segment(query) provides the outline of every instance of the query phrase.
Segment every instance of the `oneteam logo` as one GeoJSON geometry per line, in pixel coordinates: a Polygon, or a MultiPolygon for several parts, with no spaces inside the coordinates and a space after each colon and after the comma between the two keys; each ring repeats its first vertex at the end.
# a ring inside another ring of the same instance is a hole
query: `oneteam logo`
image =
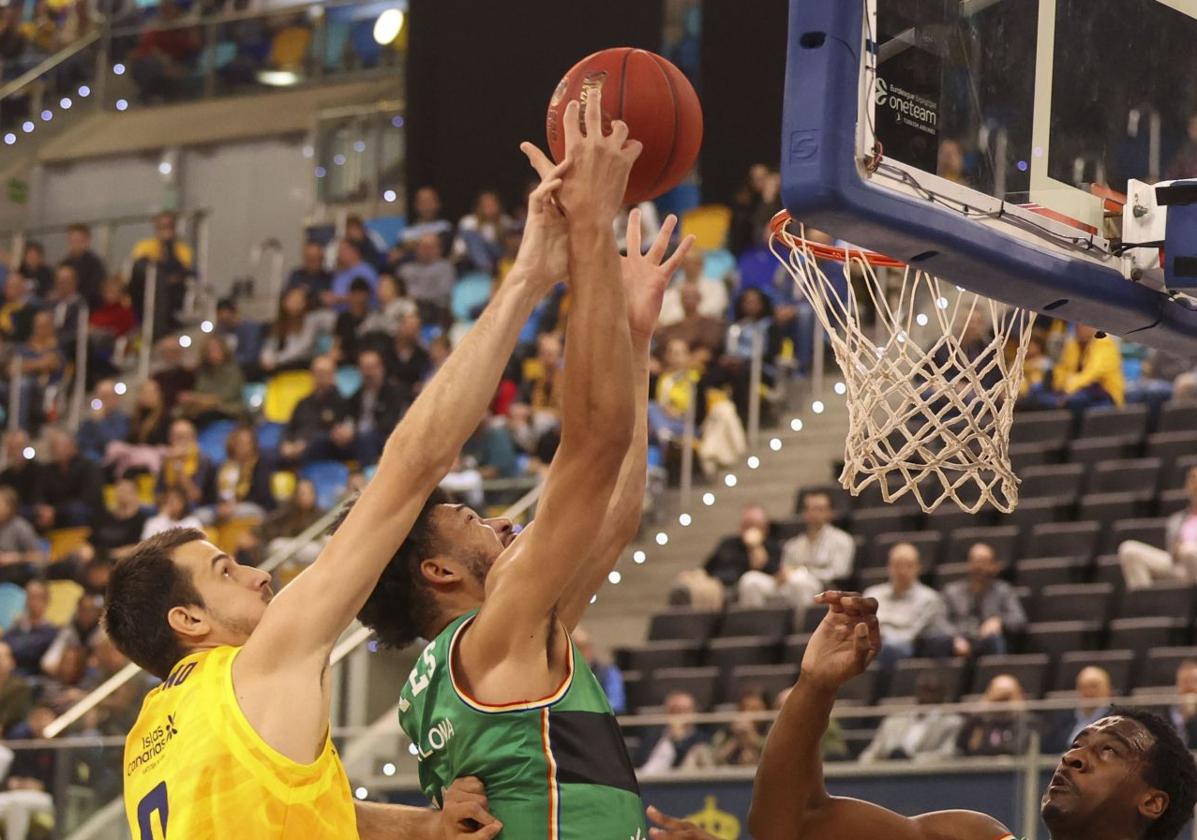
{"type": "Polygon", "coordinates": [[[876,83],[876,104],[879,106],[884,106],[889,98],[889,87],[885,80],[881,78],[877,78],[876,83]]]}

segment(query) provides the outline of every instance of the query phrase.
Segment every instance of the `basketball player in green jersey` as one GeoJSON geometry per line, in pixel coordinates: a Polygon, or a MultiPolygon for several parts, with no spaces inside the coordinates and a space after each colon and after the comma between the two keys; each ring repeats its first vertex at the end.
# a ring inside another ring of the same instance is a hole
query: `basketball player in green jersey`
{"type": "MultiPolygon", "coordinates": [[[[800,677],[770,732],[756,776],[749,820],[750,835],[759,840],[1013,840],[1009,830],[990,816],[968,811],[942,811],[908,818],[864,801],[830,796],[824,785],[819,747],[839,685],[863,672],[881,648],[875,601],[854,593],[824,592],[815,600],[830,607],[804,653],[800,677]]],[[[1054,840],[1173,840],[1192,816],[1197,788],[1197,765],[1169,722],[1143,710],[1114,708],[1110,715],[1082,730],[1062,759],[1042,799],[1042,817],[1054,840]]],[[[675,840],[689,840],[689,835],[678,832],[675,840]]]]}
{"type": "MultiPolygon", "coordinates": [[[[569,103],[565,117],[567,168],[558,198],[562,210],[560,234],[572,299],[566,342],[561,442],[547,478],[536,521],[515,538],[509,522],[482,519],[467,508],[430,501],[359,617],[387,644],[403,645],[418,637],[431,639],[401,690],[400,722],[417,747],[422,788],[435,800],[456,776],[472,773],[485,783],[490,810],[504,825],[501,837],[518,840],[642,840],[648,836],[637,782],[618,726],[600,686],[568,635],[638,527],[645,482],[649,345],[666,285],[691,243],[662,263],[675,220],[670,219],[649,252],[641,257],[638,213],[629,221],[628,256],[622,264],[611,227],[640,145],[627,139],[626,125],[616,120],[604,136],[598,91],[588,98],[582,135],[578,102],[569,103]]],[[[539,172],[546,173],[552,164],[530,144],[523,149],[539,172]]]]}

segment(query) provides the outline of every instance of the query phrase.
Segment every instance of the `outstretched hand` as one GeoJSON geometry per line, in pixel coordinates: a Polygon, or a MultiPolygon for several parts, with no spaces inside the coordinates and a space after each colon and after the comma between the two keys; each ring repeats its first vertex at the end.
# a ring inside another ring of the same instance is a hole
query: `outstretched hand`
{"type": "Polygon", "coordinates": [[[562,185],[562,180],[570,165],[569,159],[555,165],[540,149],[530,142],[523,142],[520,147],[541,179],[541,183],[529,196],[528,214],[516,265],[528,275],[535,288],[544,292],[566,278],[568,269],[567,224],[556,197],[562,185]]]}
{"type": "Polygon", "coordinates": [[[621,120],[611,120],[609,134],[604,134],[601,105],[602,87],[596,87],[587,96],[584,114],[579,100],[568,102],[564,114],[566,159],[573,162],[562,187],[560,201],[572,224],[584,223],[605,226],[611,224],[622,206],[630,173],[643,148],[640,142],[630,138],[627,124],[621,120]]]}
{"type": "Polygon", "coordinates": [[[695,241],[693,236],[686,237],[668,260],[664,259],[677,219],[675,215],[668,215],[648,252],[642,253],[640,210],[635,208],[629,214],[627,234],[627,256],[621,259],[621,269],[627,303],[629,328],[633,340],[650,341],[660,313],[665,290],[695,241]]]}
{"type": "Polygon", "coordinates": [[[650,805],[646,811],[650,821],[657,827],[650,828],[649,837],[653,840],[719,840],[717,838],[690,822],[684,821],[667,815],[650,805]]]}
{"type": "Polygon", "coordinates": [[[877,600],[852,592],[826,591],[817,596],[814,602],[828,606],[828,612],[814,632],[803,656],[800,681],[810,680],[823,689],[835,691],[844,683],[863,672],[879,653],[881,645],[880,633],[877,618],[877,600]]]}

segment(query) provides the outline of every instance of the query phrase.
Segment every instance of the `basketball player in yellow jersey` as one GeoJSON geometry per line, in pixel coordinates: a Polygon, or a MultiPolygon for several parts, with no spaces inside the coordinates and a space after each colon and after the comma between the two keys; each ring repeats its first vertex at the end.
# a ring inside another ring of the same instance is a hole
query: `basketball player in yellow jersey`
{"type": "MultiPolygon", "coordinates": [[[[815,599],[829,608],[804,653],[800,677],[770,732],[756,776],[749,820],[750,835],[758,840],[1013,840],[1008,829],[989,816],[971,811],[942,811],[908,818],[864,801],[830,796],[825,788],[819,747],[839,685],[862,673],[881,648],[875,600],[853,593],[825,592],[815,599]]],[[[1169,721],[1143,710],[1113,708],[1110,714],[1081,731],[1063,757],[1042,799],[1041,814],[1053,840],[1173,840],[1192,816],[1197,788],[1197,765],[1169,721]]],[[[681,832],[651,836],[690,840],[690,836],[681,832]]]]}
{"type": "MultiPolygon", "coordinates": [[[[144,542],[112,571],[105,622],[109,635],[125,656],[164,681],[146,699],[125,747],[125,808],[134,840],[401,840],[442,839],[442,820],[432,811],[356,805],[329,733],[329,655],[338,638],[357,614],[427,500],[483,417],[522,328],[538,301],[568,270],[560,219],[550,203],[568,163],[548,172],[531,196],[523,246],[511,271],[474,326],[412,406],[386,444],[376,474],[316,561],[275,598],[266,573],[240,565],[194,530],[172,530],[144,542]]],[[[480,839],[495,837],[500,828],[475,790],[466,790],[467,801],[454,803],[480,839]]]]}

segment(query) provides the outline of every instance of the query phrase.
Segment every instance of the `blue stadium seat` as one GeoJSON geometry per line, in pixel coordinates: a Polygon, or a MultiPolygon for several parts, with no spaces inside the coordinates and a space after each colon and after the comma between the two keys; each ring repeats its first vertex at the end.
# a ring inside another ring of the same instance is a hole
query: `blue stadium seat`
{"type": "Polygon", "coordinates": [[[350,366],[344,366],[337,369],[336,374],[336,385],[338,390],[342,397],[350,398],[360,389],[362,380],[361,373],[356,367],[350,366]]]}
{"type": "Polygon", "coordinates": [[[708,277],[720,280],[725,279],[735,271],[736,263],[734,256],[728,251],[724,249],[710,250],[704,256],[704,274],[708,277]]]}
{"type": "Polygon", "coordinates": [[[236,427],[236,422],[232,420],[218,420],[211,423],[198,433],[198,444],[201,451],[214,465],[223,464],[226,459],[226,440],[236,427]]]}
{"type": "Polygon", "coordinates": [[[331,508],[345,491],[348,482],[349,472],[347,467],[343,463],[335,461],[316,461],[301,467],[300,474],[302,478],[312,481],[315,486],[319,508],[324,509],[331,508]]]}
{"type": "Polygon", "coordinates": [[[277,451],[281,443],[283,433],[285,428],[285,424],[265,422],[256,426],[256,435],[259,447],[264,452],[268,452],[273,453],[277,451]]]}
{"type": "Polygon", "coordinates": [[[469,324],[476,320],[478,311],[487,303],[491,294],[492,280],[489,275],[479,272],[464,275],[454,286],[451,307],[455,319],[469,324]]]}
{"type": "Polygon", "coordinates": [[[7,631],[15,621],[18,616],[25,608],[26,595],[24,589],[11,583],[0,583],[0,629],[7,631]]]}

